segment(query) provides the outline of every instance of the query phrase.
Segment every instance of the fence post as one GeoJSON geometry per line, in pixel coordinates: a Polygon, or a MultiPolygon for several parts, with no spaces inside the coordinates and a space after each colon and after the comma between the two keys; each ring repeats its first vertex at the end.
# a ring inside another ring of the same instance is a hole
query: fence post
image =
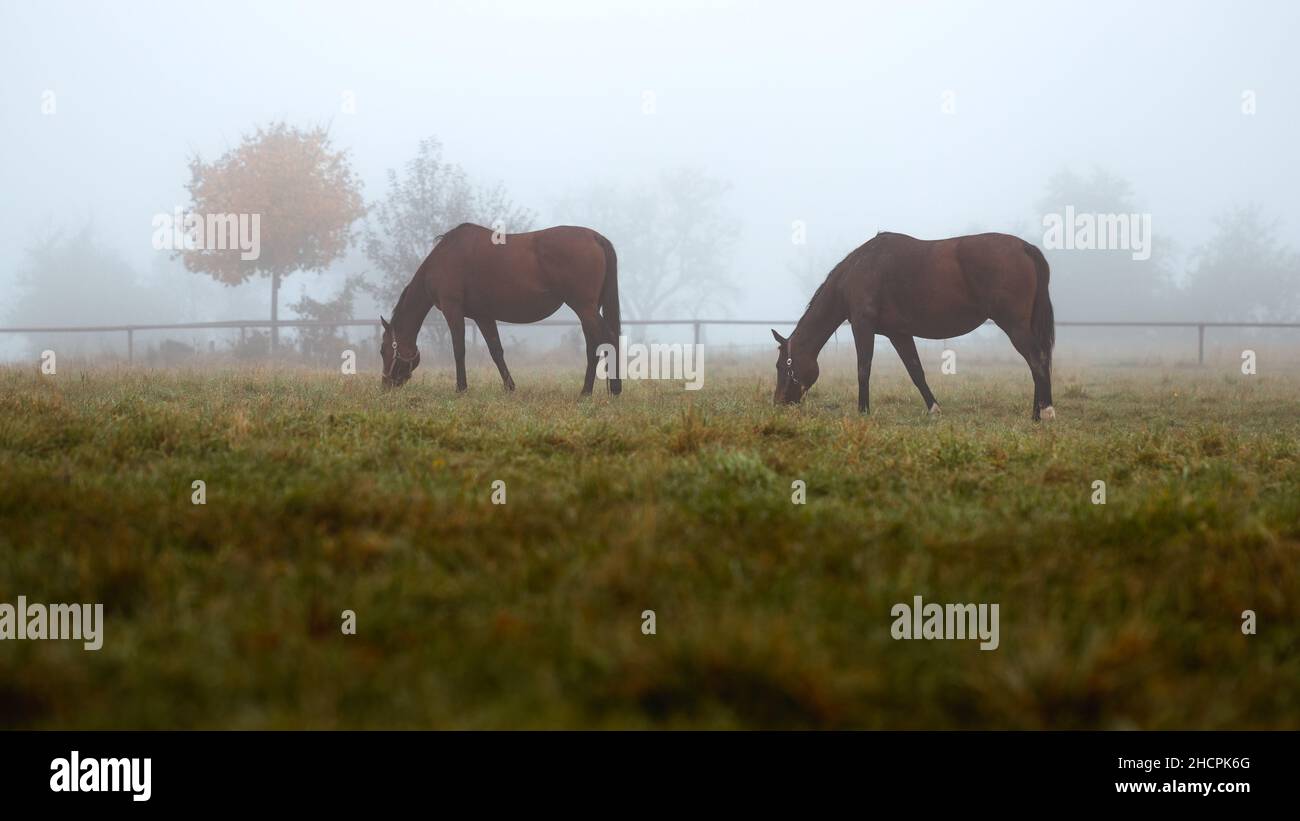
{"type": "Polygon", "coordinates": [[[1204,365],[1204,348],[1205,326],[1204,324],[1198,324],[1198,365],[1204,365]]]}
{"type": "Polygon", "coordinates": [[[695,346],[699,346],[701,334],[701,324],[698,320],[693,323],[693,338],[695,346]]]}
{"type": "Polygon", "coordinates": [[[273,360],[278,352],[279,336],[278,305],[279,277],[278,273],[273,272],[271,276],[272,282],[271,313],[271,323],[270,330],[271,334],[270,349],[270,356],[273,360]]]}
{"type": "Polygon", "coordinates": [[[126,330],[128,346],[128,365],[133,364],[133,329],[128,327],[126,330]]]}

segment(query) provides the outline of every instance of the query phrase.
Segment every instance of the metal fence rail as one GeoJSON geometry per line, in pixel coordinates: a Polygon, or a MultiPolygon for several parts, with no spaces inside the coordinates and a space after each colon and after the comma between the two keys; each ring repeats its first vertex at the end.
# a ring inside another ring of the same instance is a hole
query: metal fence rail
{"type": "MultiPolygon", "coordinates": [[[[239,328],[242,339],[248,328],[322,328],[367,327],[378,329],[382,326],[378,320],[235,320],[158,324],[136,324],[81,326],[26,326],[0,327],[0,333],[28,334],[49,333],[126,333],[128,364],[134,362],[134,334],[139,331],[226,329],[239,328]]],[[[1056,321],[1058,327],[1196,328],[1198,337],[1198,364],[1204,364],[1206,328],[1300,328],[1300,322],[1144,321],[1056,321]]],[[[718,319],[682,319],[622,320],[621,325],[693,325],[693,341],[699,345],[703,326],[740,326],[745,325],[794,326],[798,320],[718,319]]],[[[543,320],[520,327],[549,326],[580,327],[579,320],[543,320]]],[[[993,324],[992,320],[984,322],[985,327],[993,324]]]]}

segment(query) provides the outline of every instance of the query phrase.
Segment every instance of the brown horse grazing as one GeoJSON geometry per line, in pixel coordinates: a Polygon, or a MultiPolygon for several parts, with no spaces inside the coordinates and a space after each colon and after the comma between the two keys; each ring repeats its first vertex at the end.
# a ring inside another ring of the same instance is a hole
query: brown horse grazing
{"type": "Polygon", "coordinates": [[[1048,290],[1050,267],[1038,247],[1008,234],[988,233],[926,242],[902,234],[882,232],[849,254],[827,275],[788,340],[772,330],[778,345],[776,403],[797,403],[818,378],[817,355],[838,326],[846,320],[851,324],[857,353],[860,413],[869,410],[869,380],[876,333],[889,337],[932,415],[940,410],[926,382],[913,337],[946,339],[967,334],[991,318],[1003,330],[1030,367],[1034,383],[1033,420],[1055,418],[1051,394],[1051,361],[1054,342],[1054,317],[1048,290]]]}
{"type": "MultiPolygon", "coordinates": [[[[455,361],[457,392],[467,389],[465,365],[465,318],[476,321],[507,391],[516,388],[505,363],[496,322],[527,323],[542,321],[566,303],[579,318],[587,345],[587,367],[582,395],[593,392],[598,347],[606,343],[617,345],[620,328],[616,254],[609,240],[589,228],[562,226],[520,234],[496,235],[485,227],[463,223],[442,236],[401,294],[390,322],[380,317],[384,330],[381,348],[384,387],[397,387],[409,380],[420,360],[416,337],[431,307],[441,309],[450,330],[455,361]]],[[[610,362],[609,393],[620,394],[621,383],[610,362]]]]}

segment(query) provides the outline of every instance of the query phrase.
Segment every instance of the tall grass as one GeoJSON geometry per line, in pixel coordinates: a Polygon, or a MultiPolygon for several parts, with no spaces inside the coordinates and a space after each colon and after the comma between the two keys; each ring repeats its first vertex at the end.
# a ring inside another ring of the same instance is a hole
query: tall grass
{"type": "Polygon", "coordinates": [[[0,601],[103,602],[107,614],[103,650],[87,653],[78,642],[0,641],[0,727],[1025,727],[1300,727],[1300,423],[1296,376],[1067,368],[1057,374],[1056,423],[1031,423],[1029,375],[1012,367],[930,379],[946,415],[930,420],[905,375],[887,370],[873,382],[873,415],[859,418],[851,379],[828,375],[801,408],[772,408],[767,369],[711,377],[699,393],[672,383],[628,383],[623,396],[578,400],[579,373],[515,373],[521,389],[506,396],[493,371],[474,370],[469,394],[455,395],[448,375],[426,374],[398,392],[381,393],[376,378],[251,371],[201,372],[84,371],[49,377],[0,369],[0,601]],[[893,641],[890,607],[917,594],[929,601],[999,603],[1002,646],[986,653],[973,641],[893,641]],[[342,610],[357,613],[357,635],[340,632],[342,610]],[[192,481],[206,482],[207,505],[191,505],[192,481]],[[1259,633],[1243,636],[1241,615],[1255,610],[1259,633]],[[793,481],[807,483],[807,505],[791,504],[793,481]],[[655,610],[657,634],[642,634],[642,611],[655,610]],[[507,504],[491,504],[493,481],[506,482],[507,504]],[[1095,480],[1107,482],[1107,504],[1091,504],[1095,480]]]}

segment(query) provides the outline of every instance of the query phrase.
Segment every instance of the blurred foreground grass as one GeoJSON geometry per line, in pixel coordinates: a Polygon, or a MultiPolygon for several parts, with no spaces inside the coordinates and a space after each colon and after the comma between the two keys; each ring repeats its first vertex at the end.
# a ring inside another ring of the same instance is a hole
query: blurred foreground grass
{"type": "Polygon", "coordinates": [[[857,416],[853,380],[837,367],[800,409],[772,408],[770,373],[711,378],[698,393],[674,383],[629,383],[622,397],[578,400],[579,373],[515,373],[520,391],[504,395],[493,371],[472,371],[470,393],[455,397],[448,374],[425,374],[399,392],[381,394],[375,378],[264,372],[85,371],[51,377],[0,369],[0,601],[104,602],[104,649],[86,653],[79,642],[0,641],[0,727],[484,727],[1145,728],[1300,727],[1300,376],[1059,369],[1055,424],[1031,424],[1029,376],[1017,367],[931,380],[946,416],[932,421],[900,369],[882,369],[873,383],[873,415],[857,416]],[[917,595],[929,602],[999,603],[1001,648],[985,653],[972,641],[893,641],[890,608],[917,595]],[[355,610],[359,634],[342,636],[340,613],[355,610]],[[1258,635],[1241,634],[1241,612],[1258,613],[1258,635]],[[207,482],[207,505],[190,504],[193,480],[207,482]],[[1107,505],[1090,504],[1093,480],[1107,482],[1107,505]],[[657,636],[641,634],[641,612],[656,611],[657,636]],[[491,483],[506,481],[508,504],[491,505],[491,483]],[[793,480],[807,482],[807,505],[791,504],[793,480]]]}

